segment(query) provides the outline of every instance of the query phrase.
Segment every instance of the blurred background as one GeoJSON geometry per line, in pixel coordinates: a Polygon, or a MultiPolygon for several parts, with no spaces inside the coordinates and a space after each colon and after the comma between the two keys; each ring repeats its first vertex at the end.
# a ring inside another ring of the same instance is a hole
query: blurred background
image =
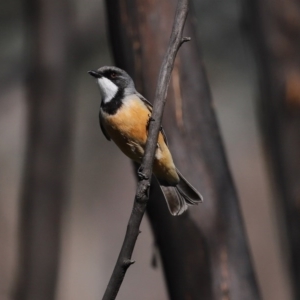
{"type": "MultiPolygon", "coordinates": [[[[28,94],[38,98],[40,87],[49,83],[49,89],[41,96],[47,98],[68,86],[68,107],[64,106],[62,112],[65,119],[70,121],[71,134],[62,133],[61,140],[71,140],[71,146],[61,156],[60,148],[57,161],[55,156],[45,168],[51,168],[51,164],[65,163],[66,172],[63,176],[68,182],[67,192],[63,192],[62,216],[56,238],[61,242],[58,283],[55,292],[55,299],[62,300],[100,299],[107,284],[122,243],[131,209],[136,184],[130,161],[110,142],[103,137],[98,124],[98,110],[100,102],[100,94],[94,81],[88,76],[87,71],[105,65],[113,64],[106,25],[105,4],[103,0],[73,1],[50,4],[39,0],[45,26],[52,20],[54,25],[45,41],[46,56],[35,52],[36,44],[31,42],[33,32],[38,29],[35,22],[40,22],[33,8],[35,1],[1,1],[0,20],[1,46],[0,131],[0,300],[12,299],[17,274],[20,249],[18,242],[19,225],[26,221],[20,219],[20,198],[28,193],[24,176],[30,177],[25,170],[29,131],[34,132],[28,120],[35,102],[28,99],[28,94]],[[57,69],[52,77],[42,72],[40,77],[30,82],[29,93],[26,87],[34,59],[45,62],[57,69]],[[59,25],[63,18],[69,18],[69,29],[59,25]],[[64,46],[64,40],[70,40],[76,47],[64,46]],[[65,65],[65,58],[70,56],[69,65],[65,65]],[[59,47],[66,47],[61,57],[59,47]],[[37,54],[30,58],[30,51],[37,54]],[[55,21],[50,18],[57,15],[55,21]]],[[[287,265],[287,252],[284,246],[284,231],[282,227],[282,218],[272,191],[260,128],[257,101],[259,95],[258,74],[252,43],[243,25],[243,15],[247,9],[239,1],[193,0],[196,16],[196,23],[214,104],[234,181],[238,192],[262,299],[269,300],[293,300],[287,265]]],[[[147,218],[145,217],[133,256],[136,263],[130,268],[120,291],[119,299],[168,299],[160,262],[156,269],[151,266],[154,244],[147,218]]],[[[45,118],[58,118],[56,110],[44,105],[45,118]]],[[[48,128],[46,139],[51,137],[51,132],[59,130],[59,123],[57,128],[48,128]]],[[[47,35],[47,29],[37,35],[47,35]]],[[[52,248],[45,242],[44,248],[52,248]]]]}

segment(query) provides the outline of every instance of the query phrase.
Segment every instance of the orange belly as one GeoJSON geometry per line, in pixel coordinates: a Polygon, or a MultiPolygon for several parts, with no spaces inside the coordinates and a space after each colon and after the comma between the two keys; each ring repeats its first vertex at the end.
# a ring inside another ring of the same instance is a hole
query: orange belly
{"type": "MultiPolygon", "coordinates": [[[[101,112],[104,126],[107,132],[111,138],[126,156],[140,164],[144,153],[147,136],[147,124],[151,113],[143,102],[136,96],[131,96],[125,99],[123,104],[116,114],[111,115],[101,112]]],[[[158,140],[158,145],[153,166],[153,172],[157,178],[166,181],[170,184],[176,185],[179,182],[179,178],[175,168],[171,154],[165,142],[162,134],[160,132],[158,140]]]]}

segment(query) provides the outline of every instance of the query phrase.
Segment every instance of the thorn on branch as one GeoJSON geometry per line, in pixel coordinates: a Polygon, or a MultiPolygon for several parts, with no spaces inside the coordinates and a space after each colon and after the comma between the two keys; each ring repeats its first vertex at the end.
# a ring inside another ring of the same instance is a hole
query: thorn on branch
{"type": "Polygon", "coordinates": [[[128,269],[129,267],[130,266],[136,262],[134,260],[126,259],[125,261],[124,259],[123,265],[125,269],[128,269]]]}
{"type": "Polygon", "coordinates": [[[179,43],[179,47],[181,47],[183,43],[188,42],[191,40],[191,37],[183,37],[181,40],[180,45],[179,43]]]}

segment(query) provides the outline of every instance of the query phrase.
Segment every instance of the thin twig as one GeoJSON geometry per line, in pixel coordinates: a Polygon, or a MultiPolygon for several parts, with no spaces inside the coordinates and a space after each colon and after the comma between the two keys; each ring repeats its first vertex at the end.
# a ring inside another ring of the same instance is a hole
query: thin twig
{"type": "Polygon", "coordinates": [[[162,119],[164,106],[166,101],[167,92],[175,59],[177,52],[182,44],[190,39],[181,37],[188,10],[188,0],[179,0],[168,49],[161,67],[158,82],[149,129],[148,137],[145,149],[145,154],[140,169],[141,175],[137,188],[133,209],[129,221],[124,241],[112,275],[102,300],[111,300],[115,299],[122,283],[126,272],[129,266],[135,262],[131,260],[133,250],[139,233],[140,224],[144,215],[149,197],[149,190],[155,151],[162,119]]]}

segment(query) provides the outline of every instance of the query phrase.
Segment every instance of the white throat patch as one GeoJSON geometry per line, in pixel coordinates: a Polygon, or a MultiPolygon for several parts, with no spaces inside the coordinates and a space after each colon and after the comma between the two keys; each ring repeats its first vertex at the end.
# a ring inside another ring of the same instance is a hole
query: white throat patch
{"type": "Polygon", "coordinates": [[[100,90],[104,103],[106,103],[112,100],[115,96],[118,91],[118,87],[110,80],[104,77],[102,77],[97,79],[100,90]]]}

